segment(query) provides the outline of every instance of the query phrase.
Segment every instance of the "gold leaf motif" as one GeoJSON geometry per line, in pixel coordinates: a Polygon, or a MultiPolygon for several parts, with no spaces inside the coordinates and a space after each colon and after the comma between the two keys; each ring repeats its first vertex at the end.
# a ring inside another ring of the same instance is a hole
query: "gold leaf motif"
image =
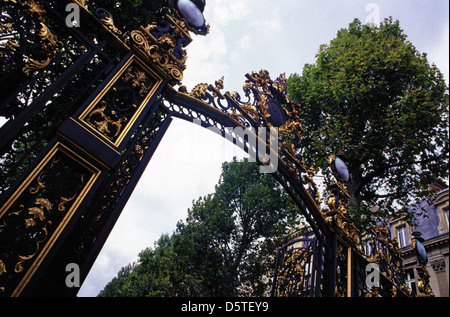
{"type": "Polygon", "coordinates": [[[130,67],[125,74],[123,80],[125,82],[127,82],[131,80],[133,89],[134,88],[141,88],[139,93],[143,98],[147,92],[152,88],[152,85],[147,86],[145,85],[148,80],[148,78],[145,72],[138,70],[136,70],[132,67],[130,67]]]}
{"type": "Polygon", "coordinates": [[[36,226],[36,222],[33,218],[29,218],[25,220],[25,224],[26,228],[28,228],[36,226]]]}
{"type": "Polygon", "coordinates": [[[79,5],[87,9],[88,7],[88,0],[75,0],[79,5]]]}
{"type": "MultiPolygon", "coordinates": [[[[40,60],[30,58],[23,68],[22,67],[22,72],[29,76],[30,73],[44,68],[49,65],[51,60],[55,57],[57,48],[61,48],[64,44],[58,40],[57,36],[53,34],[50,30],[45,24],[41,22],[41,29],[39,30],[38,37],[42,40],[41,49],[44,55],[44,59],[40,60]]],[[[35,4],[34,1],[29,1],[30,5],[34,8],[39,8],[39,5],[35,4]]],[[[42,14],[45,14],[45,10],[44,10],[42,14]]]]}
{"type": "Polygon", "coordinates": [[[5,263],[1,260],[0,261],[0,276],[5,273],[7,273],[6,268],[6,267],[5,263]]]}
{"type": "Polygon", "coordinates": [[[170,27],[171,33],[166,33],[157,39],[150,33],[153,29],[157,28],[157,24],[152,24],[146,27],[147,28],[142,27],[138,30],[133,30],[128,41],[160,67],[176,81],[181,81],[183,77],[183,72],[185,68],[186,56],[185,52],[180,56],[176,57],[172,54],[176,45],[178,38],[188,38],[189,42],[191,40],[188,34],[179,23],[180,22],[172,17],[168,16],[167,17],[171,23],[170,27]]]}
{"type": "Polygon", "coordinates": [[[39,218],[40,221],[43,221],[45,219],[44,212],[43,210],[37,207],[31,207],[33,208],[29,208],[29,214],[33,216],[34,219],[39,218]]]}
{"type": "Polygon", "coordinates": [[[63,44],[62,42],[58,40],[57,36],[53,34],[50,30],[45,24],[41,22],[41,24],[40,22],[41,28],[38,34],[39,37],[44,41],[48,41],[50,44],[53,51],[53,48],[61,47],[63,44]]]}
{"type": "Polygon", "coordinates": [[[111,31],[116,34],[121,35],[122,33],[115,25],[113,20],[111,16],[104,17],[106,18],[101,19],[101,22],[111,31]]]}
{"type": "Polygon", "coordinates": [[[46,211],[50,211],[52,208],[50,201],[47,199],[40,198],[36,200],[35,204],[40,205],[43,210],[44,208],[48,210],[46,211]]]}
{"type": "Polygon", "coordinates": [[[47,60],[40,61],[30,58],[26,64],[22,69],[22,72],[26,75],[28,76],[30,73],[41,69],[44,68],[50,64],[51,59],[49,58],[45,59],[47,60]]]}
{"type": "MultiPolygon", "coordinates": [[[[39,20],[43,20],[46,13],[46,12],[42,3],[34,1],[35,0],[26,0],[28,1],[22,3],[22,5],[25,9],[25,13],[26,12],[31,16],[39,20]]],[[[18,3],[15,0],[14,3],[18,3]]]]}
{"type": "Polygon", "coordinates": [[[210,85],[206,84],[202,83],[203,84],[199,84],[194,87],[190,94],[193,98],[194,97],[198,99],[202,99],[201,98],[206,95],[206,92],[209,86],[210,85]]]}
{"type": "Polygon", "coordinates": [[[37,198],[35,204],[41,207],[32,207],[28,209],[29,213],[29,215],[33,215],[33,219],[27,219],[26,222],[27,227],[33,226],[37,224],[33,220],[38,218],[42,222],[45,218],[44,210],[45,208],[48,212],[52,209],[50,201],[46,199],[41,198],[37,198]]]}
{"type": "Polygon", "coordinates": [[[100,104],[100,108],[97,109],[91,112],[87,120],[90,124],[96,128],[96,130],[110,139],[114,139],[121,132],[123,123],[127,122],[127,118],[123,117],[116,120],[111,119],[105,112],[107,105],[106,101],[101,100],[99,104],[100,104]],[[111,134],[110,125],[114,128],[115,132],[112,136],[108,135],[111,134]]]}

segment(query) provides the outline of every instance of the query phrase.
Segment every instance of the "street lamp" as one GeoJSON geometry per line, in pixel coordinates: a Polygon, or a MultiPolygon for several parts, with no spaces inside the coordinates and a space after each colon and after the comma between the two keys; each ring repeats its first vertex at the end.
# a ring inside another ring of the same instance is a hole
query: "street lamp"
{"type": "Polygon", "coordinates": [[[205,35],[207,32],[207,28],[205,19],[203,14],[206,4],[206,0],[172,0],[172,5],[178,12],[181,16],[183,18],[187,21],[188,25],[193,32],[197,34],[205,35]]]}
{"type": "Polygon", "coordinates": [[[329,162],[331,166],[332,170],[335,174],[335,176],[337,176],[343,181],[346,183],[350,180],[350,174],[347,166],[345,162],[347,158],[344,154],[340,153],[337,154],[332,156],[331,156],[329,162]]]}
{"type": "Polygon", "coordinates": [[[338,156],[336,156],[335,161],[335,167],[338,174],[345,182],[348,182],[349,180],[349,172],[347,167],[344,161],[338,156]]]}

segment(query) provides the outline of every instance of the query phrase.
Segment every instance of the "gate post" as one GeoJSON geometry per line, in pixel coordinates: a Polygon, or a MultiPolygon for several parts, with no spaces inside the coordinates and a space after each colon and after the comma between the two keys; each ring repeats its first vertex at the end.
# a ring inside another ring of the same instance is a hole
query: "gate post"
{"type": "Polygon", "coordinates": [[[161,94],[167,84],[179,82],[182,78],[186,59],[184,48],[192,41],[188,32],[207,34],[206,24],[194,26],[178,12],[178,0],[172,0],[172,16],[168,15],[161,21],[125,34],[115,26],[108,9],[95,6],[101,1],[69,1],[35,0],[30,1],[1,1],[0,39],[7,44],[0,46],[0,85],[9,89],[0,100],[0,115],[9,119],[0,129],[0,296],[74,296],[85,278],[172,119],[162,105],[161,94]],[[72,273],[80,277],[67,284],[67,267],[77,269],[72,273]],[[67,23],[68,13],[71,23],[67,23]]]}

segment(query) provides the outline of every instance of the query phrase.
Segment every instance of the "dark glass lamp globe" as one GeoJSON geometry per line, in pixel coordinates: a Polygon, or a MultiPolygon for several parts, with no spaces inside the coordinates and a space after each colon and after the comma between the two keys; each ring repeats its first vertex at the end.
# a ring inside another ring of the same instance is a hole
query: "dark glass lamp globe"
{"type": "Polygon", "coordinates": [[[202,13],[205,7],[205,0],[177,0],[176,5],[181,15],[193,26],[199,28],[203,27],[205,24],[205,19],[202,13]]]}
{"type": "Polygon", "coordinates": [[[423,262],[423,263],[427,264],[428,260],[427,255],[427,253],[424,246],[423,245],[420,241],[416,241],[416,249],[418,254],[420,258],[423,262]]]}
{"type": "Polygon", "coordinates": [[[343,181],[348,182],[350,178],[349,171],[344,161],[340,158],[336,156],[334,163],[336,170],[336,171],[343,181]]]}

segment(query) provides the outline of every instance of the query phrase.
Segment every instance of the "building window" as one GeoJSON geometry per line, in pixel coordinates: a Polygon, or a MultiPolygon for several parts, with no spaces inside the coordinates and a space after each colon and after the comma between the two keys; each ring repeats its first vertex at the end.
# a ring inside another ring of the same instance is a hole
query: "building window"
{"type": "Polygon", "coordinates": [[[448,229],[449,225],[449,210],[447,207],[446,213],[447,227],[448,229]]]}
{"type": "Polygon", "coordinates": [[[403,248],[409,245],[410,245],[407,229],[406,225],[402,226],[397,228],[397,237],[399,245],[399,248],[403,248]]]}
{"type": "Polygon", "coordinates": [[[413,296],[414,295],[416,294],[416,282],[414,276],[414,269],[407,269],[409,270],[405,270],[405,283],[410,290],[413,296]]]}
{"type": "Polygon", "coordinates": [[[364,248],[366,257],[367,256],[371,256],[372,254],[372,250],[373,250],[371,242],[371,240],[370,239],[365,242],[365,246],[364,248]]]}

